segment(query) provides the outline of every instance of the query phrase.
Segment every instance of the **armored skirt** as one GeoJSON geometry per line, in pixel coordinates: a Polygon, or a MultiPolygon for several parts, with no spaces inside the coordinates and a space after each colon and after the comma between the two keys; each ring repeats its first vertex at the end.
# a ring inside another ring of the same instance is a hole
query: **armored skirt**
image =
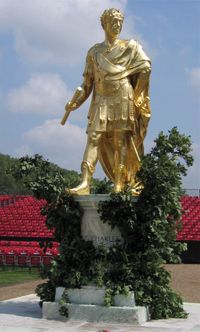
{"type": "Polygon", "coordinates": [[[136,121],[137,117],[133,99],[134,99],[132,86],[128,78],[125,78],[120,80],[104,82],[104,84],[95,84],[95,87],[93,97],[88,115],[88,122],[87,133],[94,132],[111,132],[117,130],[123,131],[124,130],[133,132],[132,133],[133,136],[136,131],[136,121]]]}

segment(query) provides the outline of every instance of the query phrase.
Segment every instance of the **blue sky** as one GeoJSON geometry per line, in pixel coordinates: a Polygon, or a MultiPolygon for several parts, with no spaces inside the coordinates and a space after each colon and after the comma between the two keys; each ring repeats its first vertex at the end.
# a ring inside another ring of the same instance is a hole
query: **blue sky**
{"type": "MultiPolygon", "coordinates": [[[[152,145],[153,141],[162,129],[165,133],[175,125],[183,133],[191,135],[195,162],[183,182],[185,188],[200,188],[200,8],[200,0],[89,0],[0,0],[0,144],[0,152],[6,154],[19,157],[26,154],[39,153],[50,160],[65,168],[79,171],[86,140],[85,132],[87,111],[89,104],[89,100],[82,107],[71,114],[67,125],[63,127],[59,124],[64,112],[64,106],[77,86],[81,84],[87,50],[96,42],[101,42],[104,38],[104,34],[100,25],[99,18],[104,9],[112,7],[120,8],[125,14],[125,20],[121,38],[131,38],[139,40],[152,60],[151,97],[152,118],[149,127],[148,134],[145,140],[145,150],[148,151],[152,145]]],[[[103,176],[102,170],[98,166],[96,176],[103,176]]]]}

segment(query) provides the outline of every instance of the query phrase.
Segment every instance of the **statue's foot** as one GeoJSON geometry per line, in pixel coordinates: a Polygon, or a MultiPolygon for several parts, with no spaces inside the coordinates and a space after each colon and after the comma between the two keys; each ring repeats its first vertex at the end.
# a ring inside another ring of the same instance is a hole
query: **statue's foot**
{"type": "Polygon", "coordinates": [[[135,196],[139,196],[144,188],[143,184],[140,182],[136,182],[138,183],[135,183],[131,190],[132,195],[135,196]]]}
{"type": "Polygon", "coordinates": [[[131,190],[131,194],[134,196],[139,196],[141,192],[141,190],[138,190],[134,188],[132,189],[131,190]]]}
{"type": "Polygon", "coordinates": [[[70,189],[68,189],[67,187],[66,192],[71,194],[74,195],[89,195],[90,193],[90,189],[88,185],[89,184],[81,183],[80,185],[74,188],[70,189]]]}
{"type": "Polygon", "coordinates": [[[124,188],[123,188],[121,184],[118,184],[114,186],[114,192],[117,193],[122,192],[124,188]]]}

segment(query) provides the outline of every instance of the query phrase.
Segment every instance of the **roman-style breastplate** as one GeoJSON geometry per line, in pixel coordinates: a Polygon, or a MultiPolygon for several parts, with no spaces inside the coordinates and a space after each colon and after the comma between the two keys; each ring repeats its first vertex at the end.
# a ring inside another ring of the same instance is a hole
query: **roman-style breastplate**
{"type": "Polygon", "coordinates": [[[99,75],[99,78],[97,74],[97,76],[95,79],[95,92],[100,95],[106,97],[113,97],[118,94],[119,91],[121,87],[125,84],[129,82],[128,78],[124,78],[120,80],[110,80],[102,79],[99,75]]]}

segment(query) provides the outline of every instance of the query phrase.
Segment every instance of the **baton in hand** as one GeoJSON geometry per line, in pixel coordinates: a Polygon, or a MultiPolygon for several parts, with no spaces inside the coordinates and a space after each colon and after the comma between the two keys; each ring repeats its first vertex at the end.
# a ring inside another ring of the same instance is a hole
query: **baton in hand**
{"type": "Polygon", "coordinates": [[[73,96],[70,102],[69,109],[67,109],[61,121],[61,123],[63,126],[66,122],[70,113],[71,113],[70,106],[75,107],[77,106],[77,102],[80,97],[81,96],[83,92],[83,88],[82,87],[78,87],[73,96]]]}

